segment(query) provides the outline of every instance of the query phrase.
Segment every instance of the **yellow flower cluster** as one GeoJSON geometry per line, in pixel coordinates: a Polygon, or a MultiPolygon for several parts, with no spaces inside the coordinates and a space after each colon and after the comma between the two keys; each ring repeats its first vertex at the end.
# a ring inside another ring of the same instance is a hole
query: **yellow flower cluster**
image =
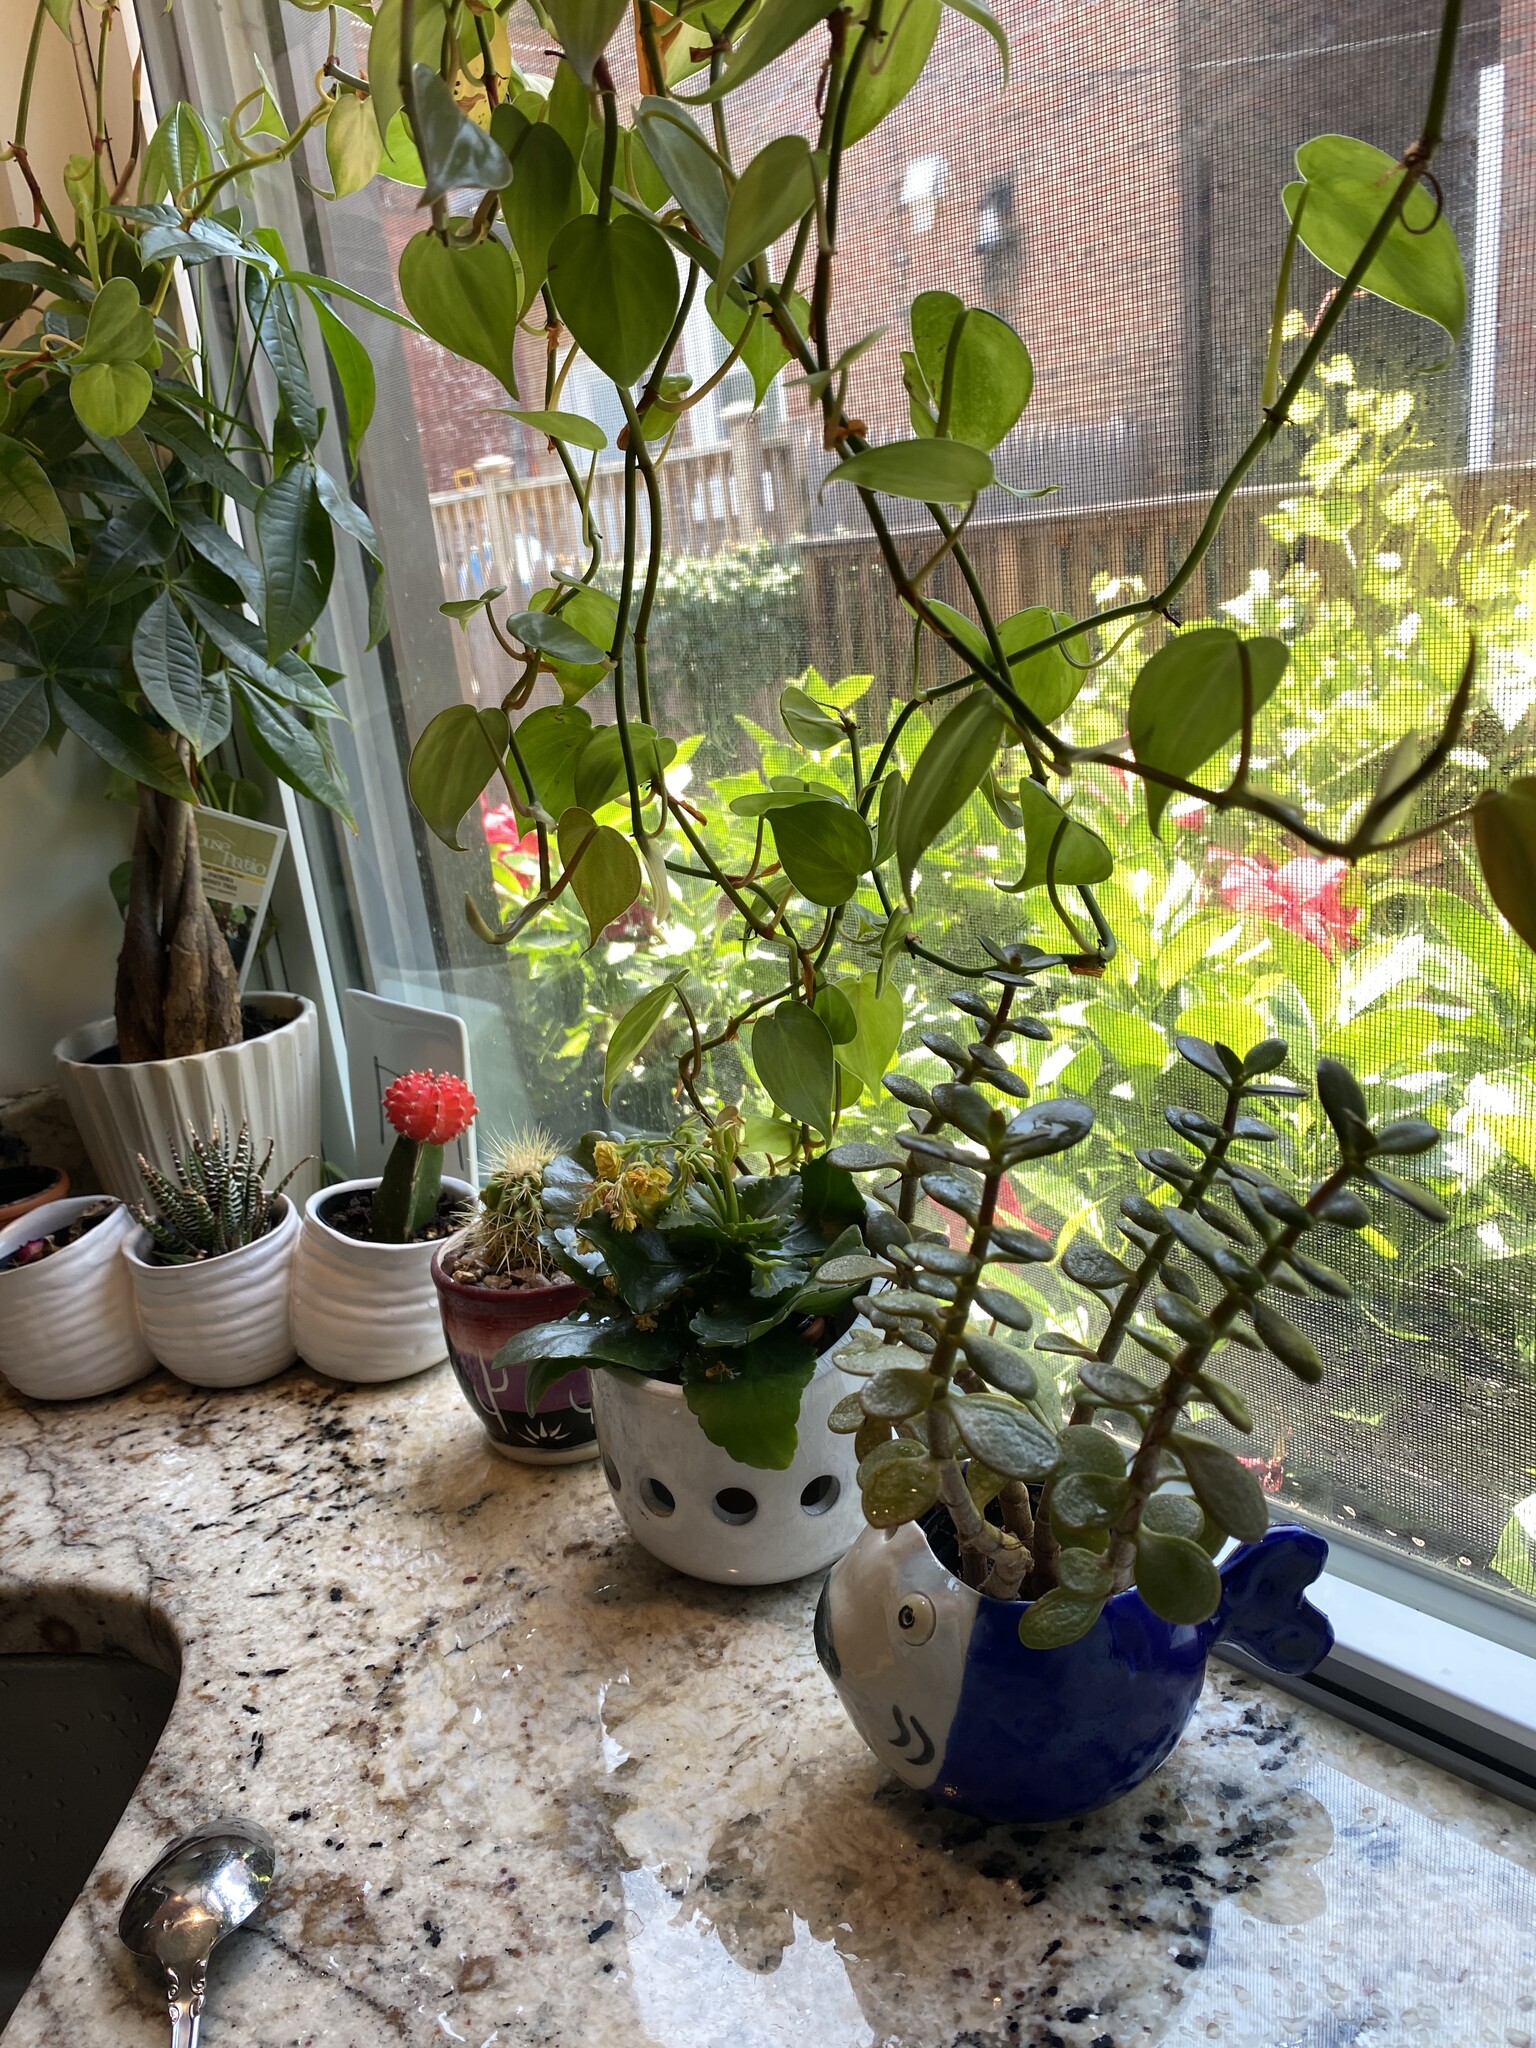
{"type": "Polygon", "coordinates": [[[579,1213],[584,1216],[603,1211],[619,1231],[631,1232],[641,1223],[652,1223],[672,1188],[671,1174],[661,1166],[642,1163],[624,1166],[620,1148],[604,1139],[593,1148],[596,1177],[579,1213]]]}

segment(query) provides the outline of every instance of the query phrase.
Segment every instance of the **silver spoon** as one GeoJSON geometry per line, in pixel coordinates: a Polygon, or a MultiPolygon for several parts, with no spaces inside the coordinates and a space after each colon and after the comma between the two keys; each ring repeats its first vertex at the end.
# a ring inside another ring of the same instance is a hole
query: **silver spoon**
{"type": "Polygon", "coordinates": [[[174,1841],[127,1895],[119,1920],[119,1935],[130,1951],[158,1962],[165,1974],[172,2048],[197,2048],[210,1956],[215,1945],[259,1910],[277,1867],[275,1845],[264,1829],[248,1820],[229,1818],[213,1821],[174,1841]]]}

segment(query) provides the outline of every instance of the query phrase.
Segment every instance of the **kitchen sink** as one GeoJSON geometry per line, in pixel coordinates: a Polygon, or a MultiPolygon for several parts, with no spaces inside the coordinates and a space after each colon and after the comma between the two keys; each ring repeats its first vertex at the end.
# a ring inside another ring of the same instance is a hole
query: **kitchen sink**
{"type": "Polygon", "coordinates": [[[176,1679],[131,1657],[99,1654],[0,1654],[0,1931],[0,2029],[10,2017],[80,1892],[148,1764],[176,1697],[176,1679]]]}

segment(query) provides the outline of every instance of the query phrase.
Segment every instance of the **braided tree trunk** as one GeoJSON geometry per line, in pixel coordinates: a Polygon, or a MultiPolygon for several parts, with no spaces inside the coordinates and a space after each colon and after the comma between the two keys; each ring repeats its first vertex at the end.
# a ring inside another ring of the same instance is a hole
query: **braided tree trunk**
{"type": "Polygon", "coordinates": [[[118,964],[115,1005],[120,1059],[126,1063],[198,1053],[238,1043],[242,1037],[238,977],[229,949],[203,893],[201,867],[192,806],[139,784],[139,811],[124,942],[118,964]]]}

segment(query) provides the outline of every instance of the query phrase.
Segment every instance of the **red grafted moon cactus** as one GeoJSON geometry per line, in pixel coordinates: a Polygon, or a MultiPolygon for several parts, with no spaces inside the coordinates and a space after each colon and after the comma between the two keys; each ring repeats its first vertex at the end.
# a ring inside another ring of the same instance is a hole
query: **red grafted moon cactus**
{"type": "Polygon", "coordinates": [[[407,1243],[418,1237],[435,1218],[441,1194],[442,1148],[466,1132],[476,1115],[475,1098],[463,1078],[453,1074],[416,1071],[402,1075],[389,1085],[382,1099],[386,1117],[398,1135],[372,1204],[372,1236],[376,1242],[407,1243]]]}

